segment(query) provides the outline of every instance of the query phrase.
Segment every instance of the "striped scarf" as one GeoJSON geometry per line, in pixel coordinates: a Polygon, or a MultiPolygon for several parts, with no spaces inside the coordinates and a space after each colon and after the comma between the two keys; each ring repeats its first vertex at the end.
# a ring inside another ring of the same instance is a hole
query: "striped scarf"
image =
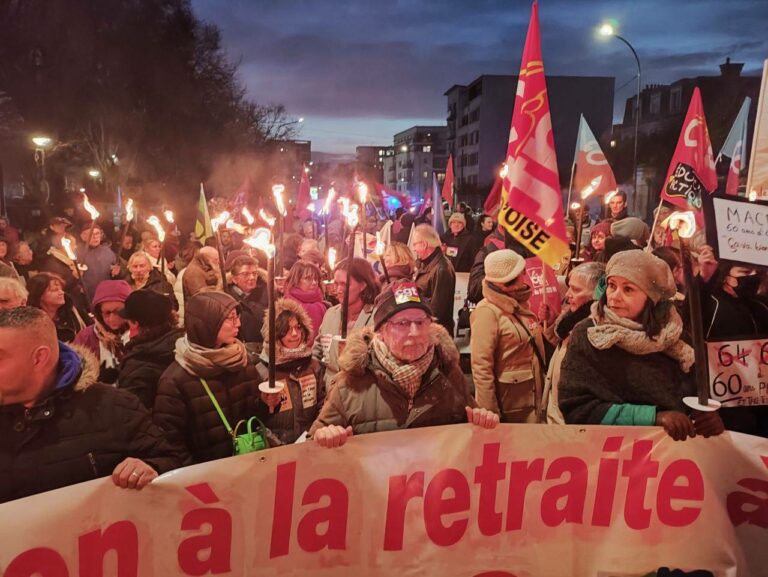
{"type": "Polygon", "coordinates": [[[381,365],[395,383],[405,391],[409,399],[413,399],[421,384],[422,378],[429,368],[434,358],[434,347],[432,344],[426,353],[418,359],[410,363],[404,363],[396,359],[391,353],[388,347],[377,334],[372,341],[374,354],[381,365]]]}

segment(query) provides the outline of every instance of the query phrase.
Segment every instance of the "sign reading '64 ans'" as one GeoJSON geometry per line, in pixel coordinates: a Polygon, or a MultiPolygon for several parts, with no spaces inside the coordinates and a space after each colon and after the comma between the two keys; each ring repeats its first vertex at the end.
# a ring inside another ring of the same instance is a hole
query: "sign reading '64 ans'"
{"type": "Polygon", "coordinates": [[[710,396],[726,407],[768,405],[768,338],[759,340],[750,340],[715,342],[707,342],[710,386],[710,396]]]}
{"type": "Polygon", "coordinates": [[[759,204],[740,199],[713,198],[717,246],[719,257],[724,260],[733,261],[749,265],[768,266],[768,206],[763,203],[759,204]]]}

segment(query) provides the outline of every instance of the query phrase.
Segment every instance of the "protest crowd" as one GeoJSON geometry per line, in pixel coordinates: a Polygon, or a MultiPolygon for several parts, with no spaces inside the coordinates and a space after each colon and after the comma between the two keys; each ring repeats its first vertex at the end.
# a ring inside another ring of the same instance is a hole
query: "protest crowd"
{"type": "MultiPolygon", "coordinates": [[[[386,219],[371,203],[366,232],[345,225],[343,211],[332,210],[327,228],[345,232],[328,237],[314,219],[293,218],[275,244],[298,246],[293,254],[283,248],[281,258],[248,238],[249,229],[229,230],[227,247],[217,232],[182,243],[176,227],[161,243],[153,232],[130,223],[110,242],[98,222],[85,220],[79,228],[68,216],[54,216],[41,234],[22,234],[6,221],[4,243],[10,250],[0,282],[0,353],[6,359],[0,395],[0,500],[6,501],[109,474],[119,487],[141,489],[160,474],[179,467],[306,440],[322,447],[338,447],[357,435],[397,429],[463,423],[491,429],[501,423],[661,426],[675,440],[720,434],[727,430],[768,437],[768,413],[763,405],[706,411],[687,408],[682,398],[696,394],[692,340],[679,247],[667,245],[649,249],[649,225],[627,214],[625,197],[617,194],[596,221],[586,223],[591,232],[545,299],[532,306],[532,279],[525,267],[532,254],[489,214],[478,214],[466,205],[447,216],[400,209],[386,219]],[[455,306],[457,273],[469,280],[460,311],[455,306]]],[[[696,246],[695,281],[703,297],[702,320],[710,339],[768,337],[768,283],[757,268],[718,263],[711,246],[696,246]]]]}

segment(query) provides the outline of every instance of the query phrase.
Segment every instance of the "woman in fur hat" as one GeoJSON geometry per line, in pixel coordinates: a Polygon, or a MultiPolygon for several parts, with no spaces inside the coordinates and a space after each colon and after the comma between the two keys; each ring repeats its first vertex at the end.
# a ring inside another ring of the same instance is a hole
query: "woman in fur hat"
{"type": "Polygon", "coordinates": [[[621,251],[613,256],[606,266],[607,289],[602,298],[592,305],[590,316],[575,327],[561,368],[559,392],[559,406],[568,424],[589,424],[662,426],[674,440],[683,440],[698,433],[707,436],[719,434],[724,428],[717,412],[706,413],[690,412],[682,402],[683,397],[695,394],[690,372],[695,359],[693,349],[680,339],[684,325],[671,300],[677,290],[668,264],[644,250],[621,251]]]}
{"type": "MultiPolygon", "coordinates": [[[[308,431],[317,416],[325,396],[320,362],[312,357],[312,323],[310,317],[300,304],[290,299],[279,299],[276,303],[276,357],[275,361],[276,383],[284,385],[280,392],[268,392],[264,390],[271,360],[266,344],[262,350],[257,368],[261,381],[257,415],[282,443],[294,443],[303,432],[308,431]]],[[[268,312],[264,317],[263,330],[264,344],[269,342],[268,312]]]]}

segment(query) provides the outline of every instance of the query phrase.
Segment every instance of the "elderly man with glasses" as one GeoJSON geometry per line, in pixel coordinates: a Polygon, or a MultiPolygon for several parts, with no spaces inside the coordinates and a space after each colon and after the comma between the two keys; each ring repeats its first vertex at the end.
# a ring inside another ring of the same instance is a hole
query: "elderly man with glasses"
{"type": "Polygon", "coordinates": [[[240,306],[240,326],[238,338],[254,351],[259,352],[263,344],[262,326],[263,326],[264,313],[268,305],[267,296],[267,288],[264,279],[260,277],[257,261],[248,255],[235,257],[229,270],[231,282],[227,287],[227,293],[237,300],[240,306]]]}
{"type": "Polygon", "coordinates": [[[373,326],[351,334],[339,360],[340,371],[332,381],[330,394],[309,433],[320,446],[334,447],[343,445],[351,435],[382,431],[469,422],[487,428],[493,428],[500,422],[497,414],[476,407],[459,364],[459,354],[451,337],[442,326],[432,321],[432,311],[415,284],[409,281],[400,281],[388,286],[377,298],[373,326]]]}

